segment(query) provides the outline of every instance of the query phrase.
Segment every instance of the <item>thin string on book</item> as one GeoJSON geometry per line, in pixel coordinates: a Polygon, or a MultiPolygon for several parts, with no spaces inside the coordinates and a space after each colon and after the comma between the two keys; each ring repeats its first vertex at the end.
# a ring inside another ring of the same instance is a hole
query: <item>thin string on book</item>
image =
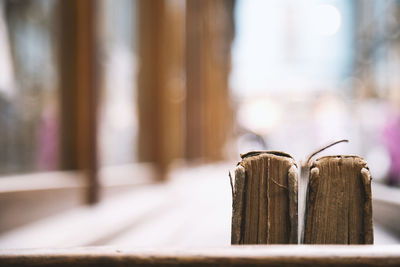
{"type": "Polygon", "coordinates": [[[229,175],[231,188],[232,194],[232,200],[234,196],[234,191],[233,180],[230,172],[229,170],[229,175]]]}
{"type": "Polygon", "coordinates": [[[306,162],[307,166],[309,164],[311,159],[317,154],[327,149],[328,148],[340,143],[344,142],[348,142],[350,141],[346,139],[342,139],[342,140],[337,141],[327,145],[328,146],[325,146],[311,154],[308,158],[306,162]]]}
{"type": "Polygon", "coordinates": [[[276,181],[271,177],[270,178],[274,184],[284,189],[289,190],[288,187],[285,186],[281,184],[276,181]]]}

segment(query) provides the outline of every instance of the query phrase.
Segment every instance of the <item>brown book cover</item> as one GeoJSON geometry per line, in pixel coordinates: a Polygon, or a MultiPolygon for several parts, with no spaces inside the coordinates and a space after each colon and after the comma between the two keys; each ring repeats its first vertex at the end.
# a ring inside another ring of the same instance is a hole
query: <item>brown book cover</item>
{"type": "Polygon", "coordinates": [[[371,195],[371,176],[365,160],[357,156],[346,156],[340,155],[322,157],[314,161],[310,168],[307,194],[304,237],[304,243],[309,244],[373,244],[372,204],[371,195]]]}
{"type": "Polygon", "coordinates": [[[298,240],[297,235],[297,180],[298,172],[295,160],[289,155],[283,152],[267,151],[254,151],[241,155],[242,160],[235,169],[235,181],[233,193],[232,228],[231,244],[288,244],[292,243],[297,244],[298,240]]]}

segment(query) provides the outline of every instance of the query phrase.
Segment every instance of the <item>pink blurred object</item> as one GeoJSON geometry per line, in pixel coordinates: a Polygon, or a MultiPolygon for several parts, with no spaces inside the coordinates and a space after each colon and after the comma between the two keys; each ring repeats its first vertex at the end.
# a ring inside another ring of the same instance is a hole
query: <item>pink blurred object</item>
{"type": "Polygon", "coordinates": [[[53,170],[57,168],[58,162],[58,122],[57,117],[53,109],[46,109],[42,115],[41,125],[39,129],[39,136],[38,134],[39,141],[38,143],[39,145],[37,153],[37,166],[39,170],[53,170]]]}
{"type": "Polygon", "coordinates": [[[390,117],[385,128],[384,135],[386,145],[390,154],[391,162],[390,170],[389,175],[389,183],[391,184],[400,185],[400,116],[398,112],[392,112],[390,117]]]}

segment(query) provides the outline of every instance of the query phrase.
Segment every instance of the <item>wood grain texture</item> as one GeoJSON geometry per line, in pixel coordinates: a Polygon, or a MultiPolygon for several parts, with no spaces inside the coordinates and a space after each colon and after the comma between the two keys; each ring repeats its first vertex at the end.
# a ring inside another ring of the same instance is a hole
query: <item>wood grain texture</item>
{"type": "Polygon", "coordinates": [[[265,152],[253,152],[242,155],[243,160],[239,164],[235,172],[235,187],[233,201],[232,226],[232,244],[282,244],[297,243],[297,167],[295,162],[290,156],[283,153],[263,151],[265,152]]]}
{"type": "Polygon", "coordinates": [[[235,171],[235,188],[233,196],[232,213],[232,220],[231,243],[234,244],[239,244],[240,242],[243,217],[241,216],[243,215],[244,191],[245,181],[246,177],[245,170],[242,166],[238,166],[235,171]]]}
{"type": "Polygon", "coordinates": [[[307,244],[373,244],[373,239],[371,187],[371,179],[366,163],[362,158],[355,156],[330,156],[317,159],[311,166],[307,197],[304,242],[307,244]]]}
{"type": "Polygon", "coordinates": [[[137,1],[138,13],[138,44],[139,66],[137,91],[138,105],[138,158],[140,162],[153,162],[158,172],[157,180],[166,180],[169,165],[173,160],[183,157],[184,145],[184,123],[182,115],[184,111],[184,94],[185,90],[182,80],[182,74],[185,70],[184,63],[184,32],[185,8],[184,1],[175,1],[171,5],[166,1],[157,0],[153,1],[137,1]]]}
{"type": "Polygon", "coordinates": [[[234,0],[189,0],[184,2],[186,6],[186,34],[185,46],[186,71],[185,75],[186,89],[185,140],[185,157],[189,160],[203,159],[212,161],[224,159],[224,153],[227,139],[232,135],[234,120],[230,98],[229,81],[231,53],[231,45],[234,35],[234,0]]]}
{"type": "Polygon", "coordinates": [[[259,245],[257,246],[236,246],[204,249],[173,249],[169,248],[153,250],[145,249],[131,249],[103,247],[93,247],[66,249],[13,250],[0,250],[0,266],[167,266],[284,266],[400,266],[400,246],[396,245],[388,246],[332,246],[326,245],[322,246],[290,245],[273,245],[265,246],[259,245]]]}
{"type": "Polygon", "coordinates": [[[99,191],[100,187],[98,177],[97,121],[98,101],[98,81],[99,71],[96,64],[98,59],[97,50],[97,40],[95,22],[97,2],[92,0],[73,0],[69,1],[61,1],[59,6],[60,10],[60,40],[59,44],[60,58],[60,97],[61,109],[60,142],[61,170],[83,170],[85,174],[85,179],[88,185],[85,194],[86,203],[93,204],[99,201],[100,196],[99,191]]]}
{"type": "Polygon", "coordinates": [[[289,192],[288,190],[289,196],[288,194],[289,200],[289,218],[291,226],[290,227],[290,232],[289,237],[291,241],[290,243],[297,243],[298,241],[298,171],[297,167],[294,165],[289,169],[288,174],[288,184],[289,192]]]}

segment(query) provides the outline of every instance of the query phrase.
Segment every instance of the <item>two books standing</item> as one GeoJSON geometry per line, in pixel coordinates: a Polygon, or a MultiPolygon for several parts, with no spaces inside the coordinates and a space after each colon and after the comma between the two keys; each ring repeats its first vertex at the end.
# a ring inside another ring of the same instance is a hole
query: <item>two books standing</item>
{"type": "Polygon", "coordinates": [[[263,151],[244,154],[235,171],[235,181],[233,189],[232,231],[231,238],[231,244],[296,244],[300,243],[311,244],[373,244],[373,236],[371,186],[371,177],[366,163],[362,158],[355,156],[331,156],[319,158],[312,163],[302,168],[302,173],[299,188],[298,168],[294,159],[289,155],[283,152],[263,151]],[[307,192],[300,194],[302,187],[307,188],[307,192]]]}

